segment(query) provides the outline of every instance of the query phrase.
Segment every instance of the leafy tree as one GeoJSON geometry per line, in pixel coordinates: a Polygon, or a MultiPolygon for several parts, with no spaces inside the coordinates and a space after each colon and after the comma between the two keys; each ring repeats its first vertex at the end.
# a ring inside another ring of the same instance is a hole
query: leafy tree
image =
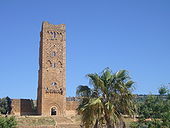
{"type": "Polygon", "coordinates": [[[121,70],[115,73],[111,73],[113,72],[108,68],[107,68],[100,74],[88,74],[87,76],[90,80],[91,85],[92,83],[92,88],[89,87],[85,85],[82,85],[78,86],[77,91],[77,96],[81,97],[80,102],[80,103],[77,109],[79,114],[82,115],[82,122],[85,127],[88,128],[94,127],[95,128],[103,127],[103,123],[104,124],[109,128],[115,128],[117,124],[118,125],[122,125],[122,128],[125,124],[122,117],[123,114],[133,115],[135,106],[134,107],[132,91],[132,86],[134,82],[130,80],[130,78],[126,70],[121,70]]]}
{"type": "Polygon", "coordinates": [[[170,128],[170,104],[169,93],[168,95],[169,90],[165,87],[166,88],[162,87],[159,90],[160,95],[148,95],[144,101],[139,103],[138,108],[139,120],[137,122],[133,122],[131,125],[132,128],[166,128],[170,128]]]}
{"type": "Polygon", "coordinates": [[[159,93],[160,95],[164,95],[168,93],[168,90],[166,86],[163,86],[159,88],[159,93]]]}
{"type": "Polygon", "coordinates": [[[8,97],[4,97],[6,98],[1,98],[0,101],[0,113],[5,114],[10,114],[11,110],[11,99],[8,97]]]}
{"type": "Polygon", "coordinates": [[[0,128],[16,128],[17,123],[15,119],[15,117],[11,116],[13,117],[0,117],[0,128]]]}

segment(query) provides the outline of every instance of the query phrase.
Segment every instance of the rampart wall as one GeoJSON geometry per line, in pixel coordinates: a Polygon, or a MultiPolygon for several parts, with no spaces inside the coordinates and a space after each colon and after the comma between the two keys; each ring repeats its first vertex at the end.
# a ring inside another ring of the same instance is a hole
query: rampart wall
{"type": "Polygon", "coordinates": [[[34,108],[34,101],[29,99],[12,99],[12,104],[11,105],[12,109],[11,114],[14,115],[19,115],[17,116],[22,115],[35,115],[36,113],[35,109],[34,108]]]}
{"type": "MultiPolygon", "coordinates": [[[[28,99],[12,99],[12,103],[11,105],[12,109],[11,114],[14,115],[20,116],[25,115],[35,115],[37,114],[35,110],[36,104],[36,100],[32,101],[34,100],[28,99]]],[[[78,107],[79,101],[78,103],[78,98],[74,97],[67,97],[66,100],[66,115],[71,116],[72,114],[72,116],[76,114],[76,108],[78,107]]]]}

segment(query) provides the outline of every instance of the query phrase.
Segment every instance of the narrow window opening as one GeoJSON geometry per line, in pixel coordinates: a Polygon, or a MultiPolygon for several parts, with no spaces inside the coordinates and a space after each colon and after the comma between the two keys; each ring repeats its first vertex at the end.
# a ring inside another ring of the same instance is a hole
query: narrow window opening
{"type": "Polygon", "coordinates": [[[56,108],[54,107],[52,108],[51,109],[51,115],[56,115],[57,113],[56,108]]]}
{"type": "Polygon", "coordinates": [[[52,53],[52,56],[56,56],[56,52],[54,50],[52,53]]]}
{"type": "Polygon", "coordinates": [[[55,37],[57,36],[55,32],[54,31],[53,38],[57,38],[55,37]]]}
{"type": "Polygon", "coordinates": [[[53,68],[57,67],[56,66],[56,63],[52,63],[51,66],[53,68]]]}
{"type": "Polygon", "coordinates": [[[58,84],[56,82],[52,82],[51,84],[52,86],[56,86],[58,84]]]}

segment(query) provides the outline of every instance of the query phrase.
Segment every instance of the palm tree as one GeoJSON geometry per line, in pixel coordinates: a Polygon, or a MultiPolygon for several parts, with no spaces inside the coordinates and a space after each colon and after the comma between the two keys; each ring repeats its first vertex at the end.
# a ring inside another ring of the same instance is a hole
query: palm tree
{"type": "Polygon", "coordinates": [[[97,128],[102,127],[103,111],[103,105],[101,101],[102,99],[99,95],[97,91],[94,89],[92,89],[87,86],[80,85],[77,90],[77,94],[80,98],[81,96],[80,103],[77,109],[79,114],[82,115],[82,122],[85,127],[86,128],[90,128],[94,126],[94,128],[97,128]]]}
{"type": "Polygon", "coordinates": [[[80,103],[77,109],[79,114],[82,115],[82,122],[85,127],[88,128],[94,127],[95,128],[103,127],[103,124],[106,124],[107,128],[114,128],[121,122],[123,122],[122,115],[124,114],[133,115],[134,113],[134,108],[132,90],[132,86],[134,82],[130,80],[130,78],[126,70],[121,70],[115,73],[111,73],[113,72],[108,68],[107,68],[100,74],[88,74],[87,77],[89,78],[92,85],[92,89],[85,85],[82,85],[78,86],[77,91],[77,96],[81,97],[80,99],[80,103]]]}

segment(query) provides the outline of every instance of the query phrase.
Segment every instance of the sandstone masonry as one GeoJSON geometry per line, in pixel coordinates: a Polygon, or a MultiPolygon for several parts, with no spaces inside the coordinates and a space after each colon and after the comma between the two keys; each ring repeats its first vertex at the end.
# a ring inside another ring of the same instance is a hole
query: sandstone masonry
{"type": "Polygon", "coordinates": [[[65,74],[66,68],[66,47],[65,30],[65,26],[64,24],[58,25],[54,25],[50,24],[47,22],[43,22],[42,29],[40,36],[41,36],[40,47],[39,68],[38,92],[37,102],[37,106],[38,114],[46,116],[53,115],[65,115],[66,107],[66,81],[66,72],[65,74]]]}

